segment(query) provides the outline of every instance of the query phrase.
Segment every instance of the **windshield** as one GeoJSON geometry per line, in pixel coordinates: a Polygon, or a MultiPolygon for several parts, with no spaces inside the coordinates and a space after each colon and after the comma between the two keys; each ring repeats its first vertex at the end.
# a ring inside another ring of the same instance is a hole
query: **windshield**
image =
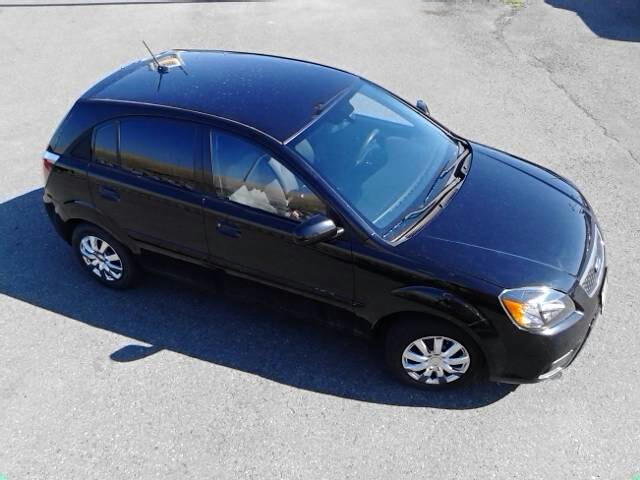
{"type": "Polygon", "coordinates": [[[360,87],[350,92],[325,112],[310,126],[291,141],[290,145],[343,196],[346,201],[379,233],[383,233],[396,223],[404,213],[421,205],[436,192],[432,191],[438,177],[447,164],[457,156],[458,147],[444,132],[402,102],[383,90],[364,82],[360,87]]]}

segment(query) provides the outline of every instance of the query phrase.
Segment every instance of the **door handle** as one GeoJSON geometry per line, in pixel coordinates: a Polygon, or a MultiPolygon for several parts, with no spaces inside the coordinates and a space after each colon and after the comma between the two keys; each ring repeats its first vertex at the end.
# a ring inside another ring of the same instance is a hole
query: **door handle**
{"type": "Polygon", "coordinates": [[[104,198],[111,201],[115,201],[116,202],[120,200],[120,194],[116,190],[106,186],[100,184],[99,189],[99,194],[104,198]]]}
{"type": "Polygon", "coordinates": [[[233,238],[238,238],[241,236],[241,232],[237,228],[225,223],[219,222],[218,222],[216,226],[217,229],[220,234],[226,235],[233,238]]]}

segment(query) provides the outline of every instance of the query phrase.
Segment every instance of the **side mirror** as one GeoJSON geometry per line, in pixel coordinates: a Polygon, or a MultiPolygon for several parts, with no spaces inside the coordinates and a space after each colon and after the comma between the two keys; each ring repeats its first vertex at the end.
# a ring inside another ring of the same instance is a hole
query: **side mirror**
{"type": "Polygon", "coordinates": [[[344,230],[341,228],[336,226],[332,220],[321,214],[316,214],[306,220],[295,228],[293,234],[295,243],[301,245],[308,245],[335,238],[342,234],[344,230]]]}
{"type": "Polygon", "coordinates": [[[416,108],[426,115],[429,116],[430,114],[429,110],[426,104],[423,100],[418,100],[416,104],[416,108]]]}

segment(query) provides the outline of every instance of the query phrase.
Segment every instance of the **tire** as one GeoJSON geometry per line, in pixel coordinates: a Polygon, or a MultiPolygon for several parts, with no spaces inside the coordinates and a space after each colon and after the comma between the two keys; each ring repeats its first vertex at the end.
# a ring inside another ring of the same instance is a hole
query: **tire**
{"type": "Polygon", "coordinates": [[[441,321],[433,321],[427,318],[414,317],[396,322],[387,331],[384,342],[386,362],[392,374],[398,379],[403,382],[425,390],[436,391],[459,387],[476,380],[483,367],[483,357],[478,347],[471,337],[455,326],[441,321]]]}
{"type": "Polygon", "coordinates": [[[105,231],[94,225],[84,223],[77,226],[74,230],[72,236],[72,246],[75,254],[84,270],[94,279],[111,288],[124,289],[134,285],[140,276],[140,270],[128,249],[105,231]]]}

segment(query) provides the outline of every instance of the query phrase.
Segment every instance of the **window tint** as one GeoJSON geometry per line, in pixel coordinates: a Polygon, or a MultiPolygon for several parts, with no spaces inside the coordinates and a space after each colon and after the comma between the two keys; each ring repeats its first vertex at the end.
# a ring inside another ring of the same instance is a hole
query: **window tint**
{"type": "Polygon", "coordinates": [[[222,196],[238,203],[296,220],[301,220],[316,213],[327,213],[324,204],[300,179],[263,149],[238,137],[226,134],[212,134],[212,145],[216,145],[213,164],[215,178],[222,196]]]}
{"type": "Polygon", "coordinates": [[[96,162],[108,165],[114,165],[118,163],[117,156],[117,135],[116,126],[113,122],[96,128],[94,137],[93,152],[93,160],[96,162]]]}
{"type": "Polygon", "coordinates": [[[120,156],[122,167],[131,170],[158,178],[172,183],[191,186],[194,179],[194,161],[197,144],[197,126],[189,123],[159,118],[134,117],[120,120],[120,156]]]}

